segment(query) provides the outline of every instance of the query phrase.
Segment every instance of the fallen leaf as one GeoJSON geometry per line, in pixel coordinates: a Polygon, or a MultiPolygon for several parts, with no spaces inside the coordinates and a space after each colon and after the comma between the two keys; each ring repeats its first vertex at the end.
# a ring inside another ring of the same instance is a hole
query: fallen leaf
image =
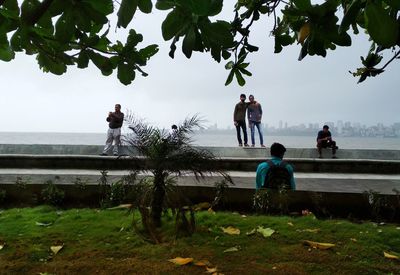
{"type": "Polygon", "coordinates": [[[5,244],[6,243],[1,243],[0,246],[0,250],[2,250],[4,248],[5,244]]]}
{"type": "Polygon", "coordinates": [[[48,223],[36,222],[36,225],[39,226],[47,227],[52,225],[51,221],[50,223],[48,223]]]}
{"type": "Polygon", "coordinates": [[[294,226],[295,225],[291,222],[286,223],[290,226],[294,226]]]}
{"type": "Polygon", "coordinates": [[[211,268],[206,267],[206,273],[213,273],[217,272],[217,267],[211,268]]]}
{"type": "Polygon", "coordinates": [[[391,254],[387,252],[384,252],[384,257],[389,259],[393,259],[400,260],[400,258],[398,255],[394,255],[398,253],[391,252],[391,254]]]}
{"type": "Polygon", "coordinates": [[[215,211],[210,207],[207,211],[212,214],[215,214],[215,211]]]}
{"type": "Polygon", "coordinates": [[[353,238],[350,238],[351,241],[356,242],[357,242],[357,239],[353,238]]]}
{"type": "Polygon", "coordinates": [[[55,256],[63,247],[63,245],[54,245],[56,246],[51,246],[50,249],[54,254],[55,256]]]}
{"type": "Polygon", "coordinates": [[[236,252],[240,250],[239,248],[235,246],[236,247],[232,247],[227,249],[223,251],[223,253],[234,252],[236,252]]]}
{"type": "Polygon", "coordinates": [[[252,229],[251,231],[247,232],[246,233],[247,236],[249,236],[253,235],[257,232],[256,229],[252,229]]]}
{"type": "Polygon", "coordinates": [[[212,264],[207,260],[201,260],[199,261],[195,261],[193,264],[196,266],[211,266],[212,264]]]}
{"type": "Polygon", "coordinates": [[[306,240],[302,242],[305,243],[303,244],[310,246],[314,248],[317,248],[322,250],[329,249],[335,246],[335,244],[329,243],[323,243],[317,242],[306,240]]]}
{"type": "Polygon", "coordinates": [[[223,227],[220,228],[222,229],[224,233],[231,235],[240,235],[240,229],[232,227],[233,226],[229,226],[225,228],[223,227]]]}
{"type": "Polygon", "coordinates": [[[266,237],[265,238],[272,236],[271,235],[276,231],[270,228],[266,228],[259,226],[258,225],[257,232],[258,232],[264,236],[262,237],[266,237]]]}
{"type": "Polygon", "coordinates": [[[185,265],[190,263],[193,262],[193,258],[187,258],[177,257],[173,259],[169,259],[168,261],[181,266],[181,265],[185,265]]]}
{"type": "Polygon", "coordinates": [[[121,204],[119,205],[114,207],[108,208],[106,209],[110,210],[121,209],[126,209],[124,208],[128,209],[132,207],[132,204],[121,204]]]}
{"type": "Polygon", "coordinates": [[[193,209],[196,211],[204,210],[207,209],[207,210],[211,208],[211,204],[208,202],[201,202],[203,203],[199,203],[195,205],[194,205],[193,209]]]}

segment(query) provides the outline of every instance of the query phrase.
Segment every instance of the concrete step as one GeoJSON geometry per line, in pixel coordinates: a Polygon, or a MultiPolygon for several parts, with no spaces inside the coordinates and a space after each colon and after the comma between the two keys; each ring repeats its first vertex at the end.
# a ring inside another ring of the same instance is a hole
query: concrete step
{"type": "MultiPolygon", "coordinates": [[[[294,174],[298,191],[328,192],[347,193],[363,193],[371,190],[383,194],[389,194],[393,195],[400,191],[400,175],[367,174],[337,173],[306,173],[298,172],[294,174]]],[[[83,182],[89,185],[96,185],[101,175],[99,170],[75,169],[0,169],[0,185],[6,185],[15,184],[18,178],[29,184],[42,184],[50,180],[56,184],[60,184],[73,185],[78,179],[83,182]]],[[[238,189],[255,189],[255,172],[247,172],[229,171],[235,185],[231,188],[238,189]]],[[[212,187],[214,184],[223,179],[218,175],[212,175],[208,176],[203,180],[198,182],[192,174],[188,173],[178,178],[178,185],[185,186],[195,186],[212,187]]],[[[109,182],[114,182],[129,174],[129,170],[113,170],[108,172],[109,178],[109,182]]],[[[140,173],[139,177],[149,176],[151,173],[140,173]]]]}

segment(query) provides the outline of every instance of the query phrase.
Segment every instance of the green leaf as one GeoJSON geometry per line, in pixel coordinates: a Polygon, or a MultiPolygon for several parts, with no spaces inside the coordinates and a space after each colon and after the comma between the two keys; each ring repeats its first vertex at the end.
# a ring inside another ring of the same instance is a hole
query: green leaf
{"type": "Polygon", "coordinates": [[[89,57],[86,51],[84,50],[82,50],[79,55],[77,61],[77,67],[82,69],[88,67],[89,59],[89,57]]]}
{"type": "Polygon", "coordinates": [[[3,45],[5,44],[1,45],[0,46],[0,60],[8,62],[15,58],[15,53],[11,48],[9,45],[3,45]]]}
{"type": "Polygon", "coordinates": [[[138,5],[138,0],[121,0],[121,4],[117,14],[118,18],[117,26],[120,27],[126,28],[132,19],[137,9],[138,5]]]}
{"type": "Polygon", "coordinates": [[[232,46],[233,42],[233,37],[231,32],[230,31],[230,24],[224,21],[218,21],[213,23],[205,24],[204,29],[203,29],[205,37],[203,35],[203,39],[206,40],[206,39],[211,42],[217,45],[219,45],[226,48],[232,46]]]}
{"type": "Polygon", "coordinates": [[[230,70],[234,67],[234,62],[233,61],[229,61],[225,66],[225,69],[230,70]]]}
{"type": "Polygon", "coordinates": [[[211,0],[200,0],[202,1],[196,0],[188,0],[191,2],[192,12],[197,15],[201,16],[205,16],[208,15],[210,8],[211,4],[211,0]]]}
{"type": "Polygon", "coordinates": [[[225,83],[225,86],[229,85],[232,81],[234,76],[234,69],[232,69],[229,74],[227,79],[225,83]]]}
{"type": "Polygon", "coordinates": [[[247,75],[248,76],[252,76],[252,73],[247,70],[243,68],[239,68],[241,67],[238,68],[241,73],[247,75]]]}
{"type": "Polygon", "coordinates": [[[244,86],[246,82],[242,75],[242,74],[239,70],[235,70],[235,74],[237,81],[240,86],[244,86]]]}
{"type": "Polygon", "coordinates": [[[160,10],[165,10],[172,9],[175,5],[175,1],[171,0],[158,0],[156,3],[156,8],[160,10]]]}
{"type": "Polygon", "coordinates": [[[164,40],[168,41],[169,40],[173,38],[174,36],[179,35],[180,31],[184,28],[185,23],[184,18],[177,10],[174,10],[169,13],[164,21],[163,20],[162,27],[162,33],[164,40]]]}
{"type": "Polygon", "coordinates": [[[56,28],[55,37],[58,40],[62,42],[67,42],[71,40],[74,34],[75,30],[75,26],[73,23],[72,15],[68,12],[65,12],[57,21],[55,27],[56,28]]]}
{"type": "Polygon", "coordinates": [[[397,21],[389,15],[388,10],[385,10],[381,5],[374,2],[368,2],[365,9],[365,13],[366,27],[370,36],[377,44],[387,48],[391,47],[395,45],[398,39],[399,31],[399,25],[397,21]]]}
{"type": "Polygon", "coordinates": [[[111,74],[113,70],[112,67],[113,67],[112,64],[108,58],[101,55],[97,53],[90,50],[88,53],[89,57],[92,61],[101,71],[103,75],[107,76],[111,74]]]}
{"type": "Polygon", "coordinates": [[[346,32],[353,23],[355,23],[357,18],[359,14],[361,9],[365,4],[362,0],[354,0],[349,7],[343,18],[339,28],[339,33],[341,33],[346,32]]]}
{"type": "Polygon", "coordinates": [[[138,6],[141,12],[142,11],[144,13],[151,13],[152,9],[152,1],[150,0],[138,0],[138,6]]]}
{"type": "Polygon", "coordinates": [[[182,45],[182,50],[186,57],[189,58],[191,57],[193,49],[194,49],[196,41],[196,37],[195,32],[193,27],[189,28],[184,38],[182,45]]]}
{"type": "Polygon", "coordinates": [[[128,85],[132,83],[132,82],[135,78],[135,73],[134,66],[130,63],[126,64],[122,62],[118,64],[118,71],[117,76],[121,83],[125,85],[128,85]]]}
{"type": "Polygon", "coordinates": [[[211,0],[210,8],[209,9],[208,16],[213,16],[217,15],[222,11],[223,5],[223,0],[211,0]]]}
{"type": "Polygon", "coordinates": [[[85,3],[86,3],[92,7],[93,9],[102,14],[105,15],[111,14],[113,11],[113,1],[111,0],[83,0],[80,2],[85,3]]]}
{"type": "Polygon", "coordinates": [[[154,44],[153,44],[144,48],[139,51],[139,55],[145,60],[147,61],[149,59],[159,51],[158,45],[154,44]]]}
{"type": "Polygon", "coordinates": [[[53,57],[49,57],[46,53],[40,52],[39,52],[37,56],[38,63],[41,69],[45,72],[50,72],[57,75],[60,75],[66,72],[67,68],[66,64],[63,63],[53,57]]]}
{"type": "Polygon", "coordinates": [[[270,228],[265,228],[261,226],[258,226],[257,230],[256,231],[261,234],[264,238],[268,238],[269,237],[274,233],[275,233],[275,230],[274,230],[270,228]]]}

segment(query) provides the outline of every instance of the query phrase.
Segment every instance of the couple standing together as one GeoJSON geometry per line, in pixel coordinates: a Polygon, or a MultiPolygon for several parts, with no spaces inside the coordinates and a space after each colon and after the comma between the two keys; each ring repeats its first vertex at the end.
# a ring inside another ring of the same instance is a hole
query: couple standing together
{"type": "Polygon", "coordinates": [[[237,133],[237,137],[239,146],[243,146],[248,147],[248,139],[245,119],[247,110],[247,117],[249,125],[251,132],[251,146],[254,147],[255,145],[255,128],[257,128],[259,135],[260,143],[261,147],[265,147],[263,140],[263,135],[261,125],[262,111],[262,107],[258,102],[254,100],[254,96],[252,95],[249,96],[249,102],[245,102],[246,98],[246,94],[240,94],[240,102],[236,104],[234,111],[233,118],[237,133]],[[242,128],[244,139],[244,145],[241,137],[241,130],[242,128]]]}

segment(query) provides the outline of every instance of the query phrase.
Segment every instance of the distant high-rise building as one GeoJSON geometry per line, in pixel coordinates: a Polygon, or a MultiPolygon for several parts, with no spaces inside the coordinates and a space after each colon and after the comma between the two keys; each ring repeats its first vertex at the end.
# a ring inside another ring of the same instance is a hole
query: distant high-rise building
{"type": "Polygon", "coordinates": [[[283,129],[282,128],[283,123],[281,119],[279,122],[279,129],[283,129]]]}

